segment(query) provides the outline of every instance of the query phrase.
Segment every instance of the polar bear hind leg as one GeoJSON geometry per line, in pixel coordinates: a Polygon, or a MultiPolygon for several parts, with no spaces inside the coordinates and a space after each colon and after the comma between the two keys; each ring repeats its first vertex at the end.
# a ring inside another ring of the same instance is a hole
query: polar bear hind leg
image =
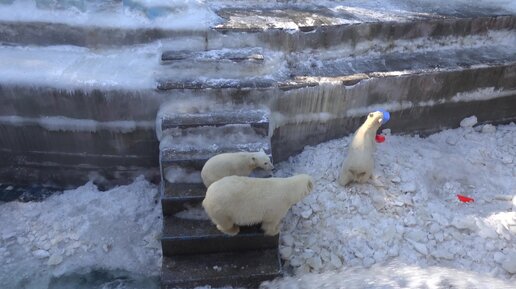
{"type": "Polygon", "coordinates": [[[367,182],[370,178],[371,177],[371,173],[367,172],[360,172],[355,174],[355,178],[358,183],[363,183],[367,182]]]}
{"type": "Polygon", "coordinates": [[[279,222],[270,222],[264,221],[261,226],[262,230],[264,231],[265,235],[268,235],[273,236],[279,234],[279,222]]]}
{"type": "Polygon", "coordinates": [[[353,176],[349,170],[343,170],[339,176],[338,181],[342,186],[345,186],[353,180],[353,176]]]}

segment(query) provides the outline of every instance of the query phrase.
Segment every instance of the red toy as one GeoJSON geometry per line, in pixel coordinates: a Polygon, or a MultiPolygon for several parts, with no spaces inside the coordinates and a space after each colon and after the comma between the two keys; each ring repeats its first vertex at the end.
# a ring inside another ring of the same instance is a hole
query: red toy
{"type": "Polygon", "coordinates": [[[385,140],[385,136],[378,134],[377,134],[375,138],[376,142],[379,143],[383,143],[385,140]]]}
{"type": "Polygon", "coordinates": [[[457,197],[460,201],[465,203],[474,202],[474,199],[469,197],[464,196],[459,194],[457,194],[457,197]]]}

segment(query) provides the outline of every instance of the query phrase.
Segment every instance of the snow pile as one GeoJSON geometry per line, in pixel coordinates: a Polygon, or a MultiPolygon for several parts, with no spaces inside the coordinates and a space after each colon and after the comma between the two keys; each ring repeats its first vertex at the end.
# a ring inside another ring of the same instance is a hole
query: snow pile
{"type": "Polygon", "coordinates": [[[280,251],[287,264],[293,267],[296,273],[316,272],[353,267],[368,267],[393,260],[419,267],[437,265],[504,278],[516,278],[514,273],[516,246],[516,212],[511,201],[516,195],[516,124],[495,127],[488,125],[474,128],[470,125],[453,130],[447,130],[424,139],[417,137],[388,135],[385,143],[378,145],[375,173],[378,177],[375,184],[353,184],[345,188],[339,186],[336,180],[351,137],[331,141],[314,147],[307,147],[304,152],[288,161],[277,165],[277,176],[288,176],[298,173],[307,173],[313,176],[316,183],[314,192],[293,208],[284,220],[281,237],[280,251]],[[474,198],[474,203],[462,203],[457,200],[457,193],[474,198]]]}
{"type": "Polygon", "coordinates": [[[268,282],[263,283],[261,289],[286,288],[290,289],[309,288],[344,288],[348,289],[381,288],[443,288],[466,289],[483,289],[488,288],[507,289],[514,288],[514,283],[506,280],[501,280],[485,274],[477,273],[461,270],[437,266],[431,266],[424,268],[398,262],[390,262],[389,264],[383,265],[375,265],[368,269],[362,268],[348,268],[335,271],[331,271],[318,274],[312,273],[294,277],[288,277],[268,282]]]}
{"type": "Polygon", "coordinates": [[[118,187],[102,193],[91,182],[76,189],[51,196],[43,202],[31,202],[27,203],[11,202],[0,205],[0,265],[0,288],[46,288],[51,284],[55,284],[61,275],[86,274],[93,270],[102,270],[130,272],[130,276],[151,276],[159,273],[161,264],[161,246],[159,240],[161,229],[161,210],[158,199],[159,195],[156,187],[140,177],[135,180],[131,185],[118,187]]]}

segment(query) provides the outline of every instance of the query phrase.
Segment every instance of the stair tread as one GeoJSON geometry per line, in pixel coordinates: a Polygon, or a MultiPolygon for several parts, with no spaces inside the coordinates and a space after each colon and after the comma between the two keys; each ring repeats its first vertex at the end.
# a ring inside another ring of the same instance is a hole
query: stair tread
{"type": "Polygon", "coordinates": [[[168,128],[175,127],[208,126],[206,125],[215,126],[233,124],[249,124],[252,126],[268,126],[269,122],[268,118],[269,114],[269,111],[265,109],[245,109],[239,108],[229,109],[225,108],[220,110],[194,113],[168,112],[163,113],[162,118],[162,129],[164,130],[168,128]]]}
{"type": "Polygon", "coordinates": [[[277,81],[269,78],[246,78],[244,79],[175,79],[162,79],[157,81],[158,85],[157,86],[158,90],[187,89],[210,89],[208,88],[217,89],[262,89],[275,88],[277,81]]]}
{"type": "Polygon", "coordinates": [[[504,15],[511,15],[510,11],[505,11],[499,7],[492,9],[474,5],[436,6],[431,4],[427,5],[419,3],[417,5],[404,3],[403,5],[395,4],[391,7],[371,7],[367,4],[363,5],[358,4],[351,6],[343,5],[339,7],[297,7],[293,5],[275,6],[274,8],[263,6],[256,6],[250,7],[244,6],[218,9],[217,14],[226,21],[213,26],[214,29],[229,31],[260,32],[271,29],[298,29],[302,31],[310,31],[309,28],[324,27],[370,23],[391,22],[395,23],[440,20],[445,21],[449,19],[482,17],[504,15]]]}
{"type": "MultiPolygon", "coordinates": [[[[480,66],[484,67],[504,65],[516,62],[516,55],[509,41],[505,41],[496,45],[485,44],[462,47],[459,45],[445,45],[441,43],[437,43],[434,48],[428,48],[400,47],[401,51],[394,49],[390,52],[380,51],[381,53],[370,53],[351,55],[344,51],[337,49],[325,49],[321,52],[316,50],[310,50],[310,52],[295,52],[290,55],[293,64],[288,69],[289,78],[273,77],[267,78],[265,86],[255,86],[256,80],[243,79],[201,80],[186,81],[186,86],[196,83],[191,88],[195,86],[202,88],[254,88],[267,87],[285,90],[317,85],[318,81],[314,80],[310,82],[299,78],[304,76],[313,77],[346,77],[364,73],[367,77],[382,77],[387,76],[389,72],[412,74],[439,72],[445,70],[457,70],[473,68],[480,66]],[[344,57],[335,57],[335,55],[347,55],[344,57]]],[[[176,80],[174,86],[181,86],[181,80],[176,80]]],[[[421,46],[427,47],[429,43],[422,43],[421,46]]],[[[511,38],[513,34],[507,34],[507,39],[511,38]]]]}
{"type": "MultiPolygon", "coordinates": [[[[400,52],[384,53],[380,55],[368,55],[348,57],[326,57],[314,53],[310,56],[313,61],[297,62],[292,68],[292,74],[296,76],[317,76],[332,77],[347,76],[359,74],[370,74],[369,76],[374,77],[376,73],[403,71],[408,74],[445,70],[453,70],[474,67],[480,65],[485,66],[511,63],[516,61],[516,55],[512,47],[501,45],[496,46],[489,46],[469,48],[441,49],[443,50],[407,52],[400,52]],[[319,63],[315,66],[311,63],[319,63]]],[[[306,57],[301,54],[297,57],[306,57]]]]}
{"type": "Polygon", "coordinates": [[[162,166],[167,166],[174,163],[179,165],[183,163],[187,165],[191,164],[198,168],[201,168],[207,160],[217,154],[233,152],[255,152],[263,149],[266,153],[270,155],[270,140],[265,140],[263,141],[258,141],[245,143],[229,144],[212,144],[201,148],[191,145],[180,145],[182,144],[166,146],[160,149],[160,159],[162,166]]]}
{"type": "Polygon", "coordinates": [[[259,225],[240,227],[240,231],[236,236],[231,236],[220,232],[212,222],[208,219],[202,219],[207,217],[201,205],[197,204],[186,211],[182,211],[171,216],[164,216],[164,224],[163,235],[161,239],[163,254],[165,256],[223,252],[245,251],[269,248],[277,248],[279,240],[279,236],[268,236],[264,234],[259,225]]]}
{"type": "Polygon", "coordinates": [[[239,62],[246,61],[257,62],[261,63],[264,59],[263,53],[261,48],[240,48],[238,49],[222,49],[203,51],[191,51],[187,50],[173,51],[164,51],[161,56],[162,61],[181,61],[185,60],[190,61],[195,61],[208,62],[226,60],[234,62],[239,62]]]}
{"type": "Polygon", "coordinates": [[[204,198],[207,189],[203,183],[177,183],[171,184],[167,182],[165,185],[163,196],[164,199],[173,199],[194,198],[204,198]]]}
{"type": "Polygon", "coordinates": [[[240,252],[232,252],[176,256],[163,258],[161,281],[164,286],[187,286],[192,287],[205,285],[218,286],[252,286],[256,286],[255,282],[273,279],[281,274],[281,264],[279,258],[277,249],[260,250],[240,252]]]}
{"type": "MultiPolygon", "coordinates": [[[[190,215],[194,215],[201,218],[207,218],[205,219],[188,219],[175,216],[164,216],[163,238],[182,238],[189,237],[187,238],[214,236],[223,236],[228,238],[232,238],[232,236],[227,235],[219,231],[204,212],[203,208],[199,205],[192,209],[190,215]]],[[[254,226],[249,226],[241,227],[240,233],[237,235],[257,235],[264,236],[264,235],[258,224],[254,226]]]]}

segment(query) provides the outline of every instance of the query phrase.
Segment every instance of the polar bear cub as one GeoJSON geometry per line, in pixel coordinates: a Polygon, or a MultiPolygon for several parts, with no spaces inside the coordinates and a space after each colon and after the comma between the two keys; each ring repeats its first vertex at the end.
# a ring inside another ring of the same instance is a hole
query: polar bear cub
{"type": "Polygon", "coordinates": [[[201,175],[204,184],[207,188],[214,182],[224,177],[233,175],[242,176],[249,176],[252,171],[258,167],[268,171],[272,170],[274,167],[270,159],[264,151],[260,150],[259,152],[246,152],[224,153],[216,155],[209,159],[202,168],[201,175]]]}
{"type": "Polygon", "coordinates": [[[236,235],[239,231],[239,226],[251,225],[261,223],[261,227],[266,235],[275,235],[279,233],[279,226],[282,219],[286,214],[290,207],[301,200],[311,192],[314,186],[312,178],[309,175],[301,174],[286,178],[256,178],[237,176],[233,176],[225,177],[220,180],[213,183],[208,189],[202,205],[210,218],[220,231],[229,235],[236,235]]]}
{"type": "Polygon", "coordinates": [[[339,175],[338,182],[340,185],[344,186],[353,181],[364,183],[371,177],[374,166],[374,157],[373,155],[376,148],[375,140],[376,132],[381,125],[383,120],[383,113],[379,111],[369,113],[369,114],[366,120],[357,130],[349,147],[347,156],[343,163],[342,168],[339,175]]]}

